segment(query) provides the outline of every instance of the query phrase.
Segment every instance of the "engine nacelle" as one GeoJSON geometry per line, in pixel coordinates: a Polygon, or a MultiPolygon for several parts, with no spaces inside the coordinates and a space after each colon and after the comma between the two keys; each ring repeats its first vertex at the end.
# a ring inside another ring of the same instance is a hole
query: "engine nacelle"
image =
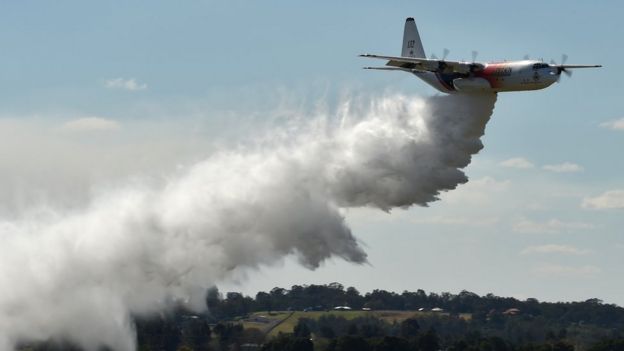
{"type": "Polygon", "coordinates": [[[427,61],[422,64],[423,68],[427,70],[432,71],[440,69],[440,63],[437,61],[427,61]]]}
{"type": "Polygon", "coordinates": [[[491,91],[492,88],[490,84],[486,79],[475,77],[469,78],[458,78],[453,80],[453,85],[457,91],[468,92],[480,92],[491,91]]]}
{"type": "Polygon", "coordinates": [[[453,72],[463,74],[467,74],[471,72],[471,65],[469,64],[459,64],[453,66],[453,72]]]}

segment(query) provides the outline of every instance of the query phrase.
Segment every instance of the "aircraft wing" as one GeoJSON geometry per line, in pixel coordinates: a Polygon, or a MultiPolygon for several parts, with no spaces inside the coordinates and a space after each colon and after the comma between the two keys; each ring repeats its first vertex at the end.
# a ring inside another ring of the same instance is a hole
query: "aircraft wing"
{"type": "Polygon", "coordinates": [[[559,65],[556,65],[556,67],[564,68],[595,68],[602,67],[602,65],[576,65],[563,64],[559,65]]]}
{"type": "Polygon", "coordinates": [[[445,73],[455,72],[460,73],[467,73],[480,70],[484,68],[483,64],[479,63],[475,63],[456,61],[420,58],[404,57],[388,56],[368,54],[362,54],[361,57],[389,60],[386,64],[388,66],[401,68],[407,70],[411,70],[428,71],[438,73],[446,72],[445,73]]]}
{"type": "Polygon", "coordinates": [[[392,67],[387,66],[383,67],[363,67],[363,69],[372,70],[377,70],[396,71],[401,71],[410,72],[410,73],[414,71],[421,71],[420,69],[416,68],[410,68],[396,67],[392,67]]]}

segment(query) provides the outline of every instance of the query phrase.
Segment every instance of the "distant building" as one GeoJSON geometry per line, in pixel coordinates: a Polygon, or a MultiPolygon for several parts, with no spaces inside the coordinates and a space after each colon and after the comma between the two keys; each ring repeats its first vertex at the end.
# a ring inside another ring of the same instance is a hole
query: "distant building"
{"type": "Polygon", "coordinates": [[[352,308],[348,306],[337,306],[332,309],[342,311],[348,310],[352,310],[352,308]]]}
{"type": "Polygon", "coordinates": [[[271,322],[271,320],[265,316],[261,315],[257,316],[255,316],[251,318],[248,319],[248,321],[258,323],[266,323],[264,324],[271,322]]]}
{"type": "Polygon", "coordinates": [[[505,315],[518,315],[520,312],[520,310],[516,308],[512,308],[508,309],[501,314],[505,315]]]}

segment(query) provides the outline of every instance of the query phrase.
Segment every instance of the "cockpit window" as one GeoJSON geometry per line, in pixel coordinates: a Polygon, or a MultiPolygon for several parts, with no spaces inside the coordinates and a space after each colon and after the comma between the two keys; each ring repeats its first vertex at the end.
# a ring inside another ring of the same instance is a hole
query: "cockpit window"
{"type": "Polygon", "coordinates": [[[533,65],[533,69],[538,69],[545,68],[549,67],[549,65],[545,63],[537,63],[533,65]]]}

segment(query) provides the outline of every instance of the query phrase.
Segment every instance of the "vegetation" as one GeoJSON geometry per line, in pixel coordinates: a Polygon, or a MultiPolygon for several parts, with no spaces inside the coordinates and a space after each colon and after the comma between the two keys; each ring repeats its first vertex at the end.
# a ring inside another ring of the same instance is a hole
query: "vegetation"
{"type": "MultiPolygon", "coordinates": [[[[379,290],[362,295],[355,289],[333,283],[326,285],[294,286],[290,289],[275,288],[268,292],[260,292],[254,298],[231,292],[223,295],[216,289],[208,291],[206,301],[210,312],[203,315],[193,315],[180,308],[168,315],[136,320],[139,350],[261,350],[392,351],[412,350],[417,351],[566,351],[570,350],[603,351],[624,351],[624,309],[595,299],[580,302],[556,303],[540,302],[535,299],[520,300],[495,296],[491,294],[482,296],[466,291],[455,294],[427,294],[423,291],[397,293],[379,290]],[[348,306],[352,310],[336,311],[334,306],[348,306]]],[[[33,351],[62,350],[79,350],[71,345],[46,343],[34,345],[25,345],[20,349],[33,351]]]]}

